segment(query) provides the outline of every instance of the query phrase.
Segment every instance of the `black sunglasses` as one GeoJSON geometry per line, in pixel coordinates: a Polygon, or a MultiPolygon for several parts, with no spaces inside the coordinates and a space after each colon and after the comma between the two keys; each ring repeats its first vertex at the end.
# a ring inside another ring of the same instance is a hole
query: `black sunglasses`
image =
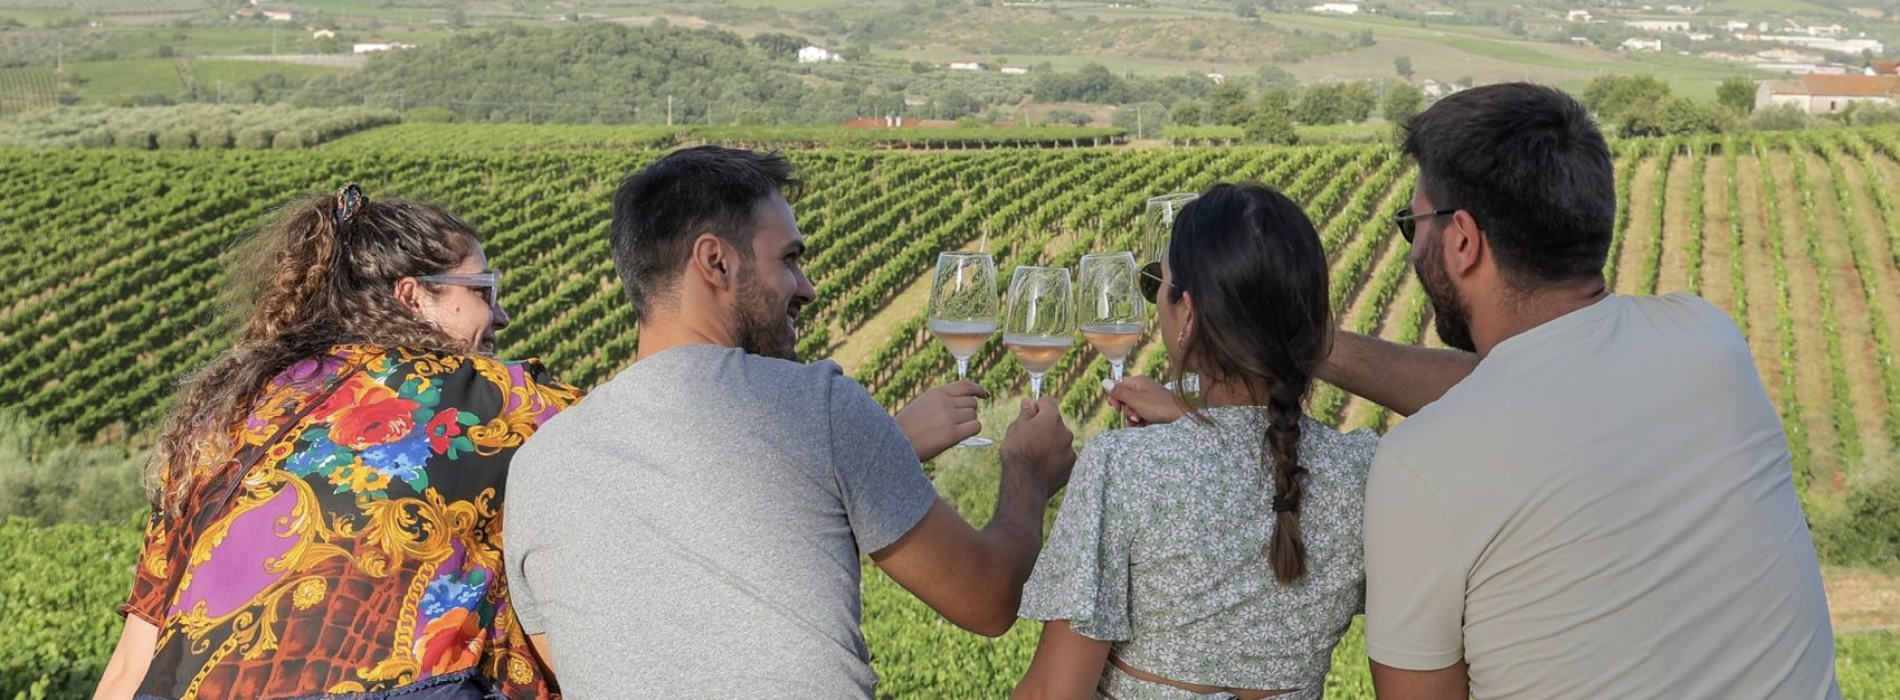
{"type": "Polygon", "coordinates": [[[1163,283],[1162,272],[1162,263],[1158,261],[1151,261],[1142,266],[1138,280],[1141,292],[1150,303],[1157,303],[1160,290],[1163,283]]]}
{"type": "Polygon", "coordinates": [[[1393,215],[1393,221],[1399,232],[1408,245],[1413,242],[1417,226],[1417,219],[1455,214],[1457,209],[1442,209],[1420,213],[1413,213],[1407,205],[1395,211],[1393,215]]]}

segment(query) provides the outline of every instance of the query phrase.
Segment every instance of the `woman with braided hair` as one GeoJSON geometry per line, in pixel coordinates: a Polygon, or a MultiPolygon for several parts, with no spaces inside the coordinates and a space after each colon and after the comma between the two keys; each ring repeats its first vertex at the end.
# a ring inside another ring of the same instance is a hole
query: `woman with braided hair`
{"type": "Polygon", "coordinates": [[[1110,393],[1135,428],[1103,432],[1087,446],[1074,470],[1060,513],[1023,594],[1021,617],[1045,621],[1037,653],[1014,698],[1219,699],[1321,698],[1333,648],[1363,606],[1364,577],[1360,533],[1367,470],[1378,444],[1371,430],[1343,435],[1303,415],[1301,406],[1333,333],[1326,260],[1315,227],[1295,203],[1266,186],[1221,184],[1212,188],[1178,214],[1161,270],[1141,281],[1157,308],[1162,339],[1178,386],[1189,371],[1200,377],[1197,401],[1148,379],[1126,379],[1110,393]]]}
{"type": "Polygon", "coordinates": [[[468,224],[436,207],[411,201],[370,199],[353,183],[336,194],[293,201],[251,240],[230,276],[244,305],[233,343],[209,363],[184,379],[146,471],[154,502],[125,615],[125,629],[95,698],[252,699],[339,697],[420,700],[551,697],[557,689],[508,605],[500,536],[505,479],[512,454],[545,421],[580,398],[575,389],[552,380],[537,363],[493,360],[494,334],[509,323],[478,236],[468,224]]]}

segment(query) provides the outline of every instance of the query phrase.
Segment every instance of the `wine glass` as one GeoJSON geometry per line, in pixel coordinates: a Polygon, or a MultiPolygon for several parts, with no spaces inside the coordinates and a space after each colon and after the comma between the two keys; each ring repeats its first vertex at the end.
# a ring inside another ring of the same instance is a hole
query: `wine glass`
{"type": "Polygon", "coordinates": [[[1044,374],[1051,368],[1074,342],[1073,292],[1069,270],[1065,268],[1020,266],[1015,270],[1009,290],[1003,331],[1005,343],[1030,375],[1032,398],[1039,398],[1044,374]]]}
{"type": "MultiPolygon", "coordinates": [[[[996,331],[999,319],[995,264],[993,257],[987,253],[942,252],[939,256],[935,276],[931,287],[929,329],[944,345],[956,361],[959,380],[968,379],[968,361],[996,331]]],[[[960,442],[959,447],[980,447],[993,444],[992,440],[977,435],[960,442]]]]}
{"type": "Polygon", "coordinates": [[[1174,220],[1182,208],[1199,197],[1198,193],[1184,192],[1157,196],[1147,200],[1143,219],[1139,254],[1141,265],[1141,275],[1151,277],[1151,284],[1158,286],[1161,276],[1161,261],[1165,254],[1171,237],[1174,220]]]}
{"type": "Polygon", "coordinates": [[[1079,301],[1077,310],[1078,324],[1085,338],[1097,352],[1110,362],[1114,381],[1119,382],[1123,378],[1125,362],[1139,341],[1147,311],[1138,286],[1138,270],[1132,252],[1116,252],[1085,255],[1080,262],[1077,282],[1079,301]]]}

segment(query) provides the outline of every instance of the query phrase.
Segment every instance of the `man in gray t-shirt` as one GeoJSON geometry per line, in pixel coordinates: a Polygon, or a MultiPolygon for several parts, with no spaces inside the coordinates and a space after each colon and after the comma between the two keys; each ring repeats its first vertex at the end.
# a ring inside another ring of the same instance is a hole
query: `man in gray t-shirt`
{"type": "Polygon", "coordinates": [[[912,438],[831,362],[793,362],[796,311],[814,295],[797,261],[805,246],[780,191],[792,183],[789,164],[776,156],[706,146],[674,153],[631,177],[616,194],[612,244],[616,265],[638,313],[641,334],[635,363],[549,424],[516,454],[510,474],[505,548],[515,610],[571,699],[700,696],[870,698],[875,683],[860,625],[860,555],[868,555],[895,580],[957,625],[992,637],[1007,631],[1040,545],[1042,507],[1065,482],[1076,455],[1053,401],[1027,405],[1002,445],[1003,478],[994,519],[978,532],[939,499],[918,462],[979,430],[974,386],[933,399],[912,438]]]}

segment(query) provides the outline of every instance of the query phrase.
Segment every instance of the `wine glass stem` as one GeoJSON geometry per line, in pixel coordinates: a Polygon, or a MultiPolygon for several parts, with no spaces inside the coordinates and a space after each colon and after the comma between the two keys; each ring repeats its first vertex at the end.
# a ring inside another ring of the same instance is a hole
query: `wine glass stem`
{"type": "Polygon", "coordinates": [[[1120,382],[1124,375],[1124,363],[1120,362],[1112,362],[1111,367],[1112,379],[1116,382],[1120,382]]]}
{"type": "Polygon", "coordinates": [[[1032,399],[1039,399],[1042,386],[1043,374],[1039,373],[1030,373],[1031,383],[1032,399]]]}
{"type": "Polygon", "coordinates": [[[960,357],[956,359],[959,380],[966,380],[968,372],[968,358],[960,357]]]}

